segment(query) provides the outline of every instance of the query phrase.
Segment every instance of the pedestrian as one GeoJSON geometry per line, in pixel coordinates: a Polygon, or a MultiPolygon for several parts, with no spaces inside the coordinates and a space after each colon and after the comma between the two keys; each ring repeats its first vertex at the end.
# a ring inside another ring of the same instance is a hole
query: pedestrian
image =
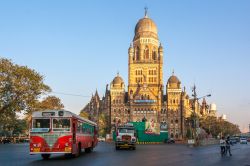
{"type": "Polygon", "coordinates": [[[225,138],[223,135],[220,140],[221,156],[222,154],[222,156],[225,155],[226,149],[225,145],[226,146],[225,138]]]}
{"type": "Polygon", "coordinates": [[[229,153],[229,155],[232,156],[231,151],[230,145],[231,145],[230,137],[228,136],[226,140],[226,155],[228,151],[229,153]]]}

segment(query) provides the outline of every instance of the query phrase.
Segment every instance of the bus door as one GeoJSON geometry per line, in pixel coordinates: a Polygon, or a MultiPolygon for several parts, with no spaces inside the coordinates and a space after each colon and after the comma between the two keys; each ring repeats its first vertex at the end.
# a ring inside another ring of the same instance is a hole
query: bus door
{"type": "Polygon", "coordinates": [[[73,141],[72,144],[73,152],[77,151],[76,150],[76,127],[77,121],[74,119],[72,119],[72,125],[73,123],[72,128],[73,137],[72,140],[73,141]]]}

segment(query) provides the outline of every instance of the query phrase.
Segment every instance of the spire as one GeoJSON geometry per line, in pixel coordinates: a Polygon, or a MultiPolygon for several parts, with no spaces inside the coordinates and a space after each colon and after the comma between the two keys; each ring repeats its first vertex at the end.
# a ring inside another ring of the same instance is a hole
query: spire
{"type": "Polygon", "coordinates": [[[144,10],[145,8],[145,13],[144,18],[148,18],[148,13],[147,15],[148,9],[146,5],[145,7],[144,10]]]}
{"type": "Polygon", "coordinates": [[[96,88],[95,96],[98,96],[98,92],[96,88]]]}

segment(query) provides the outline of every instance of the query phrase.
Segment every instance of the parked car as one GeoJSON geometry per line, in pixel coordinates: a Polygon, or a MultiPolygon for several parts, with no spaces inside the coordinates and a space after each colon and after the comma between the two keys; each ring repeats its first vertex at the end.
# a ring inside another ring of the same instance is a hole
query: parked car
{"type": "Polygon", "coordinates": [[[2,141],[3,144],[10,143],[11,143],[11,140],[7,138],[4,138],[2,141]]]}
{"type": "Polygon", "coordinates": [[[248,137],[247,141],[250,142],[250,137],[248,137]]]}
{"type": "Polygon", "coordinates": [[[165,141],[165,143],[172,144],[176,143],[175,142],[175,140],[173,138],[169,138],[169,139],[165,141]]]}
{"type": "Polygon", "coordinates": [[[233,137],[231,138],[230,139],[231,144],[236,144],[237,143],[237,139],[233,137]]]}
{"type": "Polygon", "coordinates": [[[105,138],[103,137],[98,137],[98,141],[101,142],[105,142],[105,138]]]}
{"type": "Polygon", "coordinates": [[[240,144],[247,144],[247,139],[243,137],[241,138],[240,139],[240,144]]]}

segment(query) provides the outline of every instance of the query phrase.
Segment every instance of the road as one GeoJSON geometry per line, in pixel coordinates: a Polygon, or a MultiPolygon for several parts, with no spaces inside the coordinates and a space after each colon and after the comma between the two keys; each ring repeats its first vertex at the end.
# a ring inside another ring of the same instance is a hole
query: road
{"type": "Polygon", "coordinates": [[[101,142],[95,149],[92,153],[82,153],[80,157],[76,158],[66,158],[62,155],[53,155],[50,160],[42,160],[41,155],[29,155],[29,144],[0,144],[0,166],[25,165],[52,165],[59,166],[68,165],[73,166],[73,165],[96,166],[135,166],[133,165],[142,166],[167,166],[165,165],[174,166],[208,166],[212,165],[239,166],[250,166],[250,144],[246,145],[241,145],[239,144],[232,146],[232,152],[233,156],[221,157],[219,153],[219,147],[216,145],[203,147],[193,148],[189,147],[185,145],[169,145],[165,144],[161,145],[137,145],[137,150],[122,150],[116,151],[112,143],[107,143],[101,142]]]}

